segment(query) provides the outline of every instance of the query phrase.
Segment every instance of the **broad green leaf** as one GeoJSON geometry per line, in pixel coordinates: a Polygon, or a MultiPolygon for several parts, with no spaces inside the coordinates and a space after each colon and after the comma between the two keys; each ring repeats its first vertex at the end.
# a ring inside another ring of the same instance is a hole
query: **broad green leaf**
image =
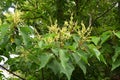
{"type": "Polygon", "coordinates": [[[110,37],[111,35],[111,31],[107,31],[105,32],[100,36],[101,40],[101,44],[102,44],[107,41],[110,37]]]}
{"type": "Polygon", "coordinates": [[[67,76],[68,80],[70,80],[72,73],[74,69],[73,65],[69,63],[69,59],[66,55],[64,50],[60,49],[59,52],[61,64],[61,68],[60,66],[61,70],[60,72],[65,74],[67,76]]]}
{"type": "Polygon", "coordinates": [[[47,53],[49,54],[41,54],[39,57],[40,64],[38,65],[40,65],[39,69],[40,69],[44,68],[52,57],[54,55],[47,53]]]}
{"type": "Polygon", "coordinates": [[[51,49],[52,51],[55,55],[56,56],[60,55],[59,54],[59,49],[57,48],[53,48],[51,49]]]}
{"type": "Polygon", "coordinates": [[[64,68],[65,68],[65,64],[67,63],[69,59],[66,55],[64,51],[65,50],[60,49],[59,52],[61,63],[64,68]]]}
{"type": "Polygon", "coordinates": [[[120,59],[117,59],[116,61],[112,63],[112,70],[111,68],[112,71],[118,67],[120,66],[120,59]]]}
{"type": "Polygon", "coordinates": [[[79,42],[80,38],[78,35],[73,35],[73,38],[75,42],[79,42]]]}
{"type": "Polygon", "coordinates": [[[100,37],[92,36],[91,38],[93,43],[96,45],[97,45],[100,40],[100,37]]]}
{"type": "Polygon", "coordinates": [[[73,51],[75,51],[78,46],[78,42],[74,42],[73,45],[65,45],[65,48],[69,49],[73,51]]]}
{"type": "Polygon", "coordinates": [[[20,28],[22,32],[24,32],[26,34],[33,34],[34,30],[30,27],[26,25],[25,26],[20,28]]]}
{"type": "Polygon", "coordinates": [[[100,57],[99,59],[100,54],[101,54],[93,44],[88,45],[89,48],[91,53],[93,53],[100,62],[100,57]]]}
{"type": "Polygon", "coordinates": [[[81,68],[84,73],[85,74],[86,74],[86,70],[85,63],[87,61],[83,62],[85,60],[82,60],[83,56],[79,55],[80,53],[75,52],[77,53],[72,53],[72,54],[77,65],[81,68]]]}
{"type": "Polygon", "coordinates": [[[72,53],[72,55],[76,63],[78,63],[81,59],[80,55],[79,57],[77,53],[72,53]]]}
{"type": "Polygon", "coordinates": [[[100,54],[102,53],[98,52],[100,51],[95,48],[93,48],[93,50],[98,60],[100,61],[100,54]]]}
{"type": "Polygon", "coordinates": [[[115,53],[113,57],[112,58],[112,59],[114,63],[117,59],[119,55],[120,57],[120,47],[115,47],[115,53]]]}
{"type": "Polygon", "coordinates": [[[3,38],[8,32],[9,28],[9,24],[2,24],[4,25],[0,25],[0,38],[3,38]]]}
{"type": "Polygon", "coordinates": [[[87,56],[85,52],[80,50],[76,53],[81,57],[81,60],[85,62],[87,65],[88,63],[87,56]]]}
{"type": "Polygon", "coordinates": [[[45,42],[42,41],[38,42],[39,49],[40,48],[42,48],[44,43],[45,42]]]}
{"type": "Polygon", "coordinates": [[[103,55],[100,55],[100,58],[101,62],[102,62],[107,65],[106,61],[103,55]]]}
{"type": "Polygon", "coordinates": [[[85,75],[86,73],[86,67],[84,63],[85,62],[79,61],[78,64],[79,66],[82,70],[85,75]]]}
{"type": "Polygon", "coordinates": [[[51,61],[47,66],[49,68],[53,70],[51,71],[53,71],[55,75],[59,73],[60,71],[60,63],[56,60],[55,59],[51,61]]]}
{"type": "Polygon", "coordinates": [[[30,42],[30,34],[29,36],[28,32],[25,32],[28,30],[23,30],[27,28],[21,27],[20,26],[19,30],[21,35],[23,39],[23,43],[26,45],[28,45],[30,42]]]}
{"type": "Polygon", "coordinates": [[[106,64],[106,62],[103,56],[99,50],[93,45],[92,44],[88,46],[92,54],[93,53],[99,61],[101,61],[106,64]]]}
{"type": "Polygon", "coordinates": [[[116,32],[113,33],[116,35],[119,39],[120,37],[120,31],[116,32]]]}

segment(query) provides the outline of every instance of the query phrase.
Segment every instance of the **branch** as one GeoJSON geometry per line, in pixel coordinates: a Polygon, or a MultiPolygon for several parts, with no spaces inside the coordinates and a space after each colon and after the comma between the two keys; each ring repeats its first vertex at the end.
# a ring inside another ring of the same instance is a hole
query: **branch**
{"type": "Polygon", "coordinates": [[[95,18],[92,24],[93,25],[96,20],[102,17],[107,13],[114,8],[117,2],[113,3],[113,6],[108,9],[101,14],[95,18]]]}
{"type": "Polygon", "coordinates": [[[88,27],[91,27],[92,23],[92,18],[91,14],[88,13],[88,14],[90,18],[89,19],[89,23],[88,27]]]}
{"type": "Polygon", "coordinates": [[[16,74],[4,67],[5,66],[0,65],[1,69],[2,68],[11,74],[12,74],[17,77],[23,80],[27,80],[26,79],[16,74]]]}

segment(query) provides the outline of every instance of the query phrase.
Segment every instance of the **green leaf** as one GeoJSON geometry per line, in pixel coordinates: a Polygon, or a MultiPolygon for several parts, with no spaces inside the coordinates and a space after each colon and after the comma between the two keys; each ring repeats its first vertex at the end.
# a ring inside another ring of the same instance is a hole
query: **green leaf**
{"type": "Polygon", "coordinates": [[[79,61],[78,66],[79,64],[79,66],[82,70],[85,75],[86,73],[86,67],[84,63],[85,62],[79,61]]]}
{"type": "Polygon", "coordinates": [[[42,41],[38,42],[39,49],[40,48],[42,48],[44,43],[45,42],[42,41]]]}
{"type": "Polygon", "coordinates": [[[55,75],[59,73],[60,71],[60,63],[56,60],[55,59],[51,61],[47,66],[49,68],[53,70],[51,71],[53,71],[55,75]]]}
{"type": "Polygon", "coordinates": [[[110,37],[111,35],[111,31],[107,31],[105,32],[100,36],[101,38],[101,44],[102,44],[107,41],[110,37]]]}
{"type": "Polygon", "coordinates": [[[87,65],[88,63],[87,56],[85,52],[81,50],[80,49],[77,53],[81,58],[81,60],[85,62],[87,65]]]}
{"type": "Polygon", "coordinates": [[[19,29],[21,36],[22,36],[24,45],[26,45],[27,46],[30,42],[30,36],[29,31],[27,29],[29,28],[24,27],[20,27],[19,29]],[[27,30],[28,32],[26,32],[27,30]]]}
{"type": "Polygon", "coordinates": [[[9,24],[2,24],[4,25],[0,25],[0,39],[2,39],[9,31],[8,32],[9,28],[9,24]]]}
{"type": "Polygon", "coordinates": [[[84,64],[88,64],[87,57],[88,56],[84,55],[86,53],[79,51],[81,52],[78,52],[72,53],[72,57],[73,56],[76,63],[82,70],[85,75],[86,73],[86,65],[84,64]]]}
{"type": "Polygon", "coordinates": [[[59,49],[57,48],[53,48],[51,49],[52,51],[55,55],[55,56],[59,56],[59,49]]]}
{"type": "Polygon", "coordinates": [[[106,62],[103,56],[99,50],[93,45],[92,44],[88,46],[91,51],[96,57],[99,61],[101,61],[106,64],[106,62]]]}
{"type": "Polygon", "coordinates": [[[70,80],[72,73],[74,69],[73,65],[69,63],[69,59],[66,55],[64,50],[60,49],[59,52],[61,64],[60,67],[61,65],[60,69],[61,67],[61,71],[60,72],[65,74],[67,76],[68,80],[70,80]]]}
{"type": "Polygon", "coordinates": [[[100,61],[100,57],[99,57],[101,53],[99,52],[100,51],[95,48],[93,48],[93,50],[98,60],[100,61]]]}
{"type": "Polygon", "coordinates": [[[107,65],[106,61],[103,55],[100,55],[100,59],[103,63],[107,65]]]}
{"type": "Polygon", "coordinates": [[[97,45],[100,40],[100,37],[92,36],[91,38],[93,43],[96,45],[97,45]]]}
{"type": "Polygon", "coordinates": [[[52,57],[53,55],[48,53],[46,54],[41,54],[39,57],[40,64],[38,65],[40,65],[39,69],[40,69],[44,68],[52,57]]]}
{"type": "Polygon", "coordinates": [[[79,42],[80,38],[79,36],[74,34],[73,37],[73,38],[75,42],[79,42]]]}
{"type": "Polygon", "coordinates": [[[115,47],[115,55],[112,57],[112,61],[115,62],[120,54],[120,47],[115,47]]]}
{"type": "Polygon", "coordinates": [[[91,53],[93,53],[100,62],[100,58],[99,57],[101,53],[100,53],[98,49],[97,51],[97,48],[92,44],[88,45],[89,48],[91,53]]]}
{"type": "Polygon", "coordinates": [[[112,70],[111,68],[112,71],[118,67],[120,66],[120,59],[118,59],[113,63],[112,64],[112,70]]]}
{"type": "Polygon", "coordinates": [[[119,39],[120,37],[120,31],[116,32],[113,33],[116,35],[119,39]]]}

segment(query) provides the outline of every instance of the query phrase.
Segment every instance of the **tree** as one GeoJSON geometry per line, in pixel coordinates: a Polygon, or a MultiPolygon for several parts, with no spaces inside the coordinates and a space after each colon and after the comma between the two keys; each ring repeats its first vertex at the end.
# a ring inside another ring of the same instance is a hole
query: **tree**
{"type": "MultiPolygon", "coordinates": [[[[119,24],[120,3],[119,0],[92,0],[94,1],[86,0],[29,0],[20,0],[16,1],[12,0],[2,0],[0,3],[0,9],[1,13],[0,18],[0,54],[7,57],[8,61],[5,63],[10,65],[10,69],[8,69],[4,66],[0,65],[4,69],[12,74],[18,78],[15,79],[32,80],[59,80],[57,79],[64,80],[79,80],[79,74],[82,79],[92,80],[101,79],[109,79],[116,74],[117,74],[116,70],[120,68],[119,59],[119,41],[120,37],[119,24]],[[13,58],[10,57],[11,54],[16,54],[20,56],[13,58]],[[9,8],[14,8],[14,13],[9,12],[9,8]]],[[[0,56],[1,60],[4,60],[1,58],[0,56]]]]}

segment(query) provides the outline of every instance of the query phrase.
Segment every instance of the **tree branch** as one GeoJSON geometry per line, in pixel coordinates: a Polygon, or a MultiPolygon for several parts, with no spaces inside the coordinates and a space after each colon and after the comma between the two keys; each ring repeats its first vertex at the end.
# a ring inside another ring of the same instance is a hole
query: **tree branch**
{"type": "Polygon", "coordinates": [[[1,69],[2,68],[11,74],[12,74],[17,77],[23,80],[27,80],[26,79],[16,74],[4,67],[5,66],[0,65],[1,69]]]}
{"type": "Polygon", "coordinates": [[[111,5],[113,6],[111,7],[105,11],[101,14],[96,17],[92,23],[92,26],[94,24],[96,20],[102,17],[107,13],[114,8],[117,3],[118,2],[115,2],[111,5]]]}

